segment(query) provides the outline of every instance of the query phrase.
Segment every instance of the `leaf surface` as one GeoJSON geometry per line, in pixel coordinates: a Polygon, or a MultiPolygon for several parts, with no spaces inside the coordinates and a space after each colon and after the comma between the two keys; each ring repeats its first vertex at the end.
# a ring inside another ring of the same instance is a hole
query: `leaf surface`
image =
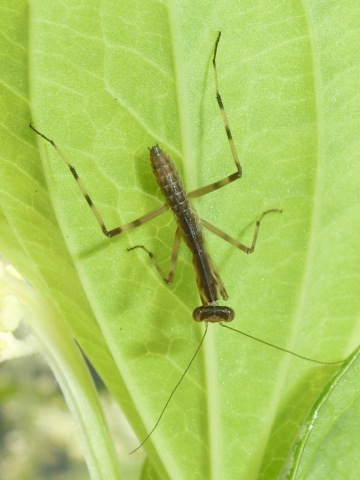
{"type": "MultiPolygon", "coordinates": [[[[293,3],[284,1],[270,7],[262,2],[140,2],[34,2],[29,15],[28,76],[30,84],[30,103],[25,87],[13,106],[10,101],[3,134],[7,153],[1,162],[3,183],[1,197],[1,250],[66,320],[73,334],[132,423],[141,440],[149,432],[201,339],[203,328],[191,320],[192,310],[200,304],[189,255],[182,246],[173,286],[166,286],[143,251],[127,252],[127,247],[143,243],[167,270],[175,227],[169,211],[152,222],[110,240],[105,238],[67,168],[52,147],[33,135],[27,125],[31,118],[37,128],[54,141],[76,169],[109,230],[137,218],[163,202],[150,171],[147,147],[157,143],[172,156],[189,191],[220,179],[235,171],[216,100],[210,59],[218,30],[223,31],[217,58],[220,89],[243,170],[243,179],[195,201],[200,215],[243,242],[250,245],[256,217],[269,208],[281,208],[284,213],[264,218],[255,254],[246,256],[210,233],[207,245],[229,294],[229,304],[237,313],[232,325],[272,343],[322,361],[343,359],[359,344],[359,261],[356,233],[360,227],[358,142],[360,69],[357,36],[360,15],[348,0],[324,8],[316,2],[293,3]]],[[[153,478],[237,479],[278,478],[293,458],[291,448],[309,411],[337,369],[299,360],[214,325],[210,325],[206,342],[168,408],[160,424],[146,446],[153,478]]],[[[12,61],[5,70],[12,81],[12,61]]]]}

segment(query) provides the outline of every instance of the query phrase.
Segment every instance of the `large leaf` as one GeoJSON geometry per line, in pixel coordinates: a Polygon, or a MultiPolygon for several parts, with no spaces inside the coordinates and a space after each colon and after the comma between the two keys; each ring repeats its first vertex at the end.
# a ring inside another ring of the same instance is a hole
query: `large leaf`
{"type": "MultiPolygon", "coordinates": [[[[297,4],[285,0],[275,7],[267,2],[92,2],[34,2],[30,14],[29,70],[31,118],[37,128],[53,139],[76,168],[109,229],[130,221],[163,203],[150,172],[147,148],[157,142],[173,157],[189,190],[222,178],[235,170],[216,101],[210,60],[218,29],[223,32],[218,54],[220,87],[244,173],[242,180],[196,201],[200,215],[242,241],[250,243],[256,217],[268,208],[281,208],[284,213],[264,218],[255,254],[247,257],[216,237],[208,235],[209,249],[226,285],[236,316],[233,326],[304,355],[328,362],[346,357],[358,343],[360,285],[358,278],[360,259],[356,243],[360,223],[358,142],[360,69],[357,36],[360,17],[350,0],[322,7],[317,1],[297,4]]],[[[198,344],[204,329],[190,318],[199,301],[188,252],[181,250],[174,285],[166,286],[143,251],[127,252],[126,247],[144,243],[167,269],[175,225],[169,213],[137,229],[111,240],[105,238],[68,170],[52,147],[33,135],[28,126],[26,90],[8,105],[1,176],[7,178],[1,194],[2,220],[1,249],[69,325],[75,337],[127,415],[141,440],[151,428],[198,344]]],[[[145,445],[149,456],[147,475],[157,478],[278,478],[292,462],[291,449],[308,412],[325,387],[336,367],[320,366],[273,350],[212,324],[204,346],[170,404],[157,430],[145,445]]],[[[5,72],[16,88],[18,81],[12,57],[5,72]]]]}
{"type": "Polygon", "coordinates": [[[360,431],[359,408],[359,351],[357,350],[348,360],[315,404],[311,414],[305,424],[294,450],[295,455],[289,466],[289,478],[294,479],[340,478],[356,478],[358,473],[358,467],[354,461],[358,455],[358,440],[360,431]]]}

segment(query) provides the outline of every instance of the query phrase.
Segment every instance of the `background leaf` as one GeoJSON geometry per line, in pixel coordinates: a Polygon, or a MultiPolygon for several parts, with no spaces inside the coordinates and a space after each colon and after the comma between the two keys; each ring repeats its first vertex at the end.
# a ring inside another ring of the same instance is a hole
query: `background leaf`
{"type": "MultiPolygon", "coordinates": [[[[218,56],[220,87],[244,173],[243,179],[196,202],[200,215],[246,243],[250,242],[255,219],[267,208],[282,208],[284,213],[264,219],[255,255],[245,256],[210,234],[208,247],[219,269],[237,316],[233,326],[309,357],[332,361],[346,357],[359,342],[359,258],[356,233],[360,222],[358,192],[360,169],[358,160],[359,80],[358,13],[350,0],[330,4],[282,2],[271,5],[261,2],[141,2],[34,2],[30,14],[29,71],[32,119],[37,128],[53,139],[74,165],[110,228],[126,223],[162,203],[149,168],[147,148],[157,142],[173,157],[189,190],[219,179],[235,171],[216,102],[210,61],[217,30],[223,31],[218,56]]],[[[7,157],[1,163],[11,181],[3,184],[1,249],[68,322],[75,337],[127,415],[141,440],[152,427],[171,391],[196,348],[204,330],[191,320],[191,312],[199,303],[188,253],[182,248],[174,285],[166,287],[142,251],[126,253],[126,247],[140,243],[150,248],[166,268],[175,227],[170,214],[110,241],[104,238],[70,174],[53,149],[32,134],[28,127],[27,103],[18,102],[5,119],[13,134],[7,157]],[[19,144],[28,157],[23,168],[31,168],[36,184],[24,175],[19,184],[19,144]],[[42,165],[34,148],[38,141],[41,151],[42,165]]],[[[160,478],[278,478],[309,410],[326,385],[335,369],[305,362],[257,344],[212,324],[203,349],[169,406],[159,427],[146,446],[153,476],[160,478]]]]}
{"type": "Polygon", "coordinates": [[[31,311],[27,318],[44,356],[54,372],[68,404],[81,437],[90,473],[93,479],[119,479],[118,465],[113,444],[110,439],[95,389],[86,364],[73,339],[74,329],[68,314],[70,310],[80,328],[74,335],[78,339],[81,330],[81,342],[85,346],[98,334],[97,345],[99,362],[106,359],[109,366],[109,352],[88,304],[53,212],[35,142],[28,125],[30,119],[28,81],[28,52],[29,12],[26,2],[2,2],[0,6],[2,69],[1,99],[2,103],[1,141],[3,152],[0,164],[1,189],[0,196],[0,250],[32,285],[34,289],[17,277],[4,286],[3,271],[0,280],[0,303],[2,309],[4,296],[9,294],[16,295],[25,308],[31,311]]]}
{"type": "Polygon", "coordinates": [[[359,348],[355,353],[351,355],[338,374],[316,403],[295,448],[295,453],[292,464],[292,469],[289,469],[289,478],[307,478],[320,479],[341,477],[345,474],[350,478],[355,477],[358,469],[353,460],[358,455],[357,439],[360,433],[359,416],[359,348]]]}

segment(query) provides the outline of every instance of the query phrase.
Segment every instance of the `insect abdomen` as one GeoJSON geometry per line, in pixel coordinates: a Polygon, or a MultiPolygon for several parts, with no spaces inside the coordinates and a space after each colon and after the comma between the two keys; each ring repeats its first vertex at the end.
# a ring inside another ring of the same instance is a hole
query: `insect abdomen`
{"type": "Polygon", "coordinates": [[[182,238],[191,251],[196,254],[201,246],[203,246],[205,241],[202,230],[200,221],[187,195],[181,180],[175,166],[169,156],[157,145],[150,149],[150,158],[154,174],[165,198],[167,203],[173,212],[181,231],[182,238]]]}
{"type": "Polygon", "coordinates": [[[150,159],[153,171],[159,186],[169,206],[177,216],[181,214],[185,211],[192,208],[191,207],[183,185],[175,166],[169,156],[157,145],[155,145],[150,150],[150,159]]]}

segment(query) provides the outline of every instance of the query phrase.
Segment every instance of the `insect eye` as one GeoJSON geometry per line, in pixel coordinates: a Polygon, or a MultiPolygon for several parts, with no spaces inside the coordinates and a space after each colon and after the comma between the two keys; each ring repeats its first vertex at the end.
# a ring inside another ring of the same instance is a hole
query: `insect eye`
{"type": "Polygon", "coordinates": [[[234,310],[229,307],[223,306],[202,306],[196,308],[193,312],[193,319],[198,322],[205,321],[213,323],[222,322],[229,322],[233,320],[235,316],[234,310]]]}

